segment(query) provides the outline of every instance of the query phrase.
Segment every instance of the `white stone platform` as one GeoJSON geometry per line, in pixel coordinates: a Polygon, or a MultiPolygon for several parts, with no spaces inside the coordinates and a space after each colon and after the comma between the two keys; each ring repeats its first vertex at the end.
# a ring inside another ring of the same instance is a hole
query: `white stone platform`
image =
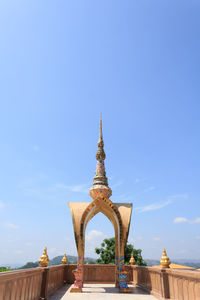
{"type": "Polygon", "coordinates": [[[71,285],[67,285],[60,289],[53,295],[48,299],[51,300],[82,300],[80,299],[87,300],[132,300],[130,299],[139,300],[155,300],[156,298],[151,295],[150,295],[141,289],[130,285],[129,286],[132,292],[128,294],[124,294],[120,293],[118,288],[115,288],[114,284],[105,284],[101,283],[103,284],[84,284],[83,292],[81,293],[71,293],[69,292],[71,287],[71,285]],[[134,293],[134,298],[133,296],[134,293]]]}

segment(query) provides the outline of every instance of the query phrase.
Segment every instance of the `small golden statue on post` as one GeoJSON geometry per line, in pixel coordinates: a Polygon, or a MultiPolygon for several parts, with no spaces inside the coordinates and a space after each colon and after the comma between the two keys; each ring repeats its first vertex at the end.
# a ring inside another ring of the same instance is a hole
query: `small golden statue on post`
{"type": "Polygon", "coordinates": [[[66,253],[65,253],[62,259],[62,264],[67,264],[68,263],[68,259],[67,258],[66,253]]]}
{"type": "Polygon", "coordinates": [[[45,247],[45,248],[42,255],[39,260],[40,266],[43,267],[47,267],[47,266],[49,263],[49,258],[47,254],[47,247],[45,247]]]}
{"type": "Polygon", "coordinates": [[[131,253],[131,257],[129,261],[130,265],[135,265],[135,260],[133,254],[134,253],[131,253]]]}
{"type": "Polygon", "coordinates": [[[166,251],[167,250],[163,249],[163,256],[161,258],[160,263],[163,269],[164,268],[169,268],[169,267],[171,263],[169,258],[166,253],[166,251]]]}

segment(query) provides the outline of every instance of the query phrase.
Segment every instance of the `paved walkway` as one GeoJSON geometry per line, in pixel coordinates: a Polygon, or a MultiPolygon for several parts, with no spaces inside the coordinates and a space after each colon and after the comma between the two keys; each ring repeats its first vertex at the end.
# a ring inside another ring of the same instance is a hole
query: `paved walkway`
{"type": "Polygon", "coordinates": [[[142,290],[136,287],[129,285],[132,291],[132,293],[126,294],[119,293],[119,289],[114,287],[114,284],[84,284],[83,293],[71,293],[69,292],[71,285],[64,286],[64,287],[59,290],[53,295],[48,299],[51,300],[77,300],[81,299],[86,300],[132,300],[130,299],[137,300],[155,300],[156,298],[142,290]],[[134,293],[134,298],[133,296],[134,293]]]}

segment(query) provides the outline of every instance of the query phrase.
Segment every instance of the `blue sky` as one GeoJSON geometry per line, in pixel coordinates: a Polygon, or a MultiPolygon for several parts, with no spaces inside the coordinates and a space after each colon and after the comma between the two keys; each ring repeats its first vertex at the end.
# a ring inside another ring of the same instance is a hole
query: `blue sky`
{"type": "MultiPolygon", "coordinates": [[[[100,110],[103,117],[103,131],[106,156],[106,168],[109,184],[113,191],[112,202],[133,202],[133,211],[129,239],[138,248],[142,248],[144,258],[160,258],[164,246],[170,258],[185,258],[200,259],[200,187],[199,183],[200,123],[200,1],[196,0],[84,1],[20,1],[0,1],[0,136],[0,167],[0,234],[2,243],[0,249],[0,264],[24,263],[37,260],[47,245],[50,258],[64,253],[76,255],[71,216],[67,202],[91,202],[88,191],[92,183],[96,165],[95,155],[97,147],[99,119],[100,110]]],[[[114,235],[112,224],[102,215],[97,215],[88,225],[86,236],[86,255],[95,257],[94,249],[103,239],[114,235]]]]}

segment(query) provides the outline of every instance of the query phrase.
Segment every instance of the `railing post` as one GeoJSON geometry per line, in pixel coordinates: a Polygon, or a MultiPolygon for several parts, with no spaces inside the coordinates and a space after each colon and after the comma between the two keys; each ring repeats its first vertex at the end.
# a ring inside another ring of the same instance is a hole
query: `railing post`
{"type": "Polygon", "coordinates": [[[48,287],[49,271],[49,267],[44,267],[43,270],[42,279],[41,292],[40,296],[40,300],[46,300],[47,298],[48,287]]]}
{"type": "Polygon", "coordinates": [[[135,265],[131,268],[133,268],[133,282],[136,286],[138,283],[138,266],[135,265]]]}
{"type": "Polygon", "coordinates": [[[161,284],[162,294],[161,296],[165,299],[169,299],[170,297],[169,293],[169,289],[168,274],[167,274],[165,269],[161,269],[161,284]]]}
{"type": "Polygon", "coordinates": [[[64,265],[63,276],[63,283],[66,284],[67,282],[67,271],[68,265],[64,265]]]}

